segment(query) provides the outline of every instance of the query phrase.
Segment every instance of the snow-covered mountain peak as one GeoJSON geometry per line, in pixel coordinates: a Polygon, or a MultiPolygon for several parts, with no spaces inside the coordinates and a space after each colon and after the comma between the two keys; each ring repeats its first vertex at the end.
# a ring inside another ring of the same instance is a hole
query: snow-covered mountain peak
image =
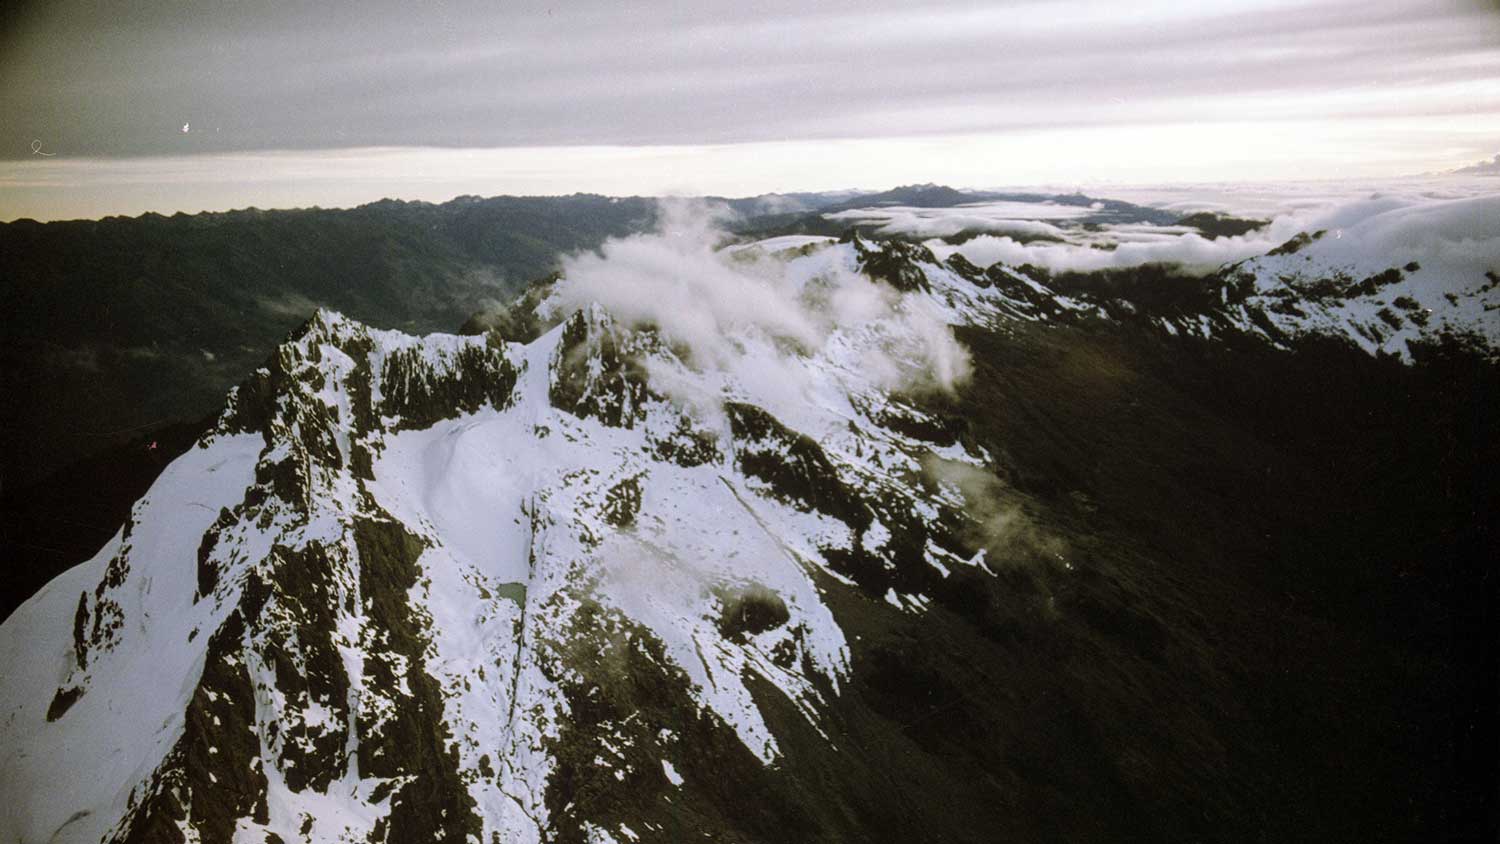
{"type": "Polygon", "coordinates": [[[1493,353],[1500,345],[1500,254],[1495,253],[1500,198],[1489,196],[1412,206],[1376,197],[1343,212],[1352,218],[1346,227],[1335,217],[1326,227],[1302,233],[1277,249],[1225,269],[1237,296],[1264,316],[1263,327],[1289,335],[1339,334],[1369,352],[1393,354],[1410,361],[1414,346],[1448,336],[1493,353]]]}
{"type": "Polygon", "coordinates": [[[614,759],[598,790],[640,775],[664,793],[679,787],[662,772],[705,777],[713,761],[684,742],[730,739],[761,765],[774,765],[784,752],[764,710],[773,694],[815,732],[850,670],[848,641],[827,603],[827,589],[853,590],[908,612],[922,610],[924,581],[982,561],[962,540],[964,494],[954,485],[932,497],[923,461],[981,462],[950,438],[946,446],[898,432],[923,413],[893,389],[908,370],[892,354],[941,346],[936,311],[857,275],[843,250],[797,258],[822,264],[766,288],[788,294],[781,322],[729,320],[730,344],[715,350],[589,302],[526,344],[490,335],[409,337],[321,311],[229,396],[217,425],[167,471],[111,544],[28,602],[4,625],[3,786],[51,780],[103,756],[114,760],[95,784],[0,814],[8,840],[236,839],[535,840],[601,820],[570,797],[599,758],[614,759]],[[650,721],[623,709],[640,683],[652,684],[650,721]],[[846,326],[827,317],[853,308],[869,319],[846,326]],[[52,659],[27,652],[29,642],[48,642],[52,659]]]}

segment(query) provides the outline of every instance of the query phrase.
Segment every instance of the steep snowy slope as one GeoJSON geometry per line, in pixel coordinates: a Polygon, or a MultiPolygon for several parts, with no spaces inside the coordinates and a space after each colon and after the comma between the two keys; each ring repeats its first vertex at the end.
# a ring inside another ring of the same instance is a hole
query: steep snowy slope
{"type": "MultiPolygon", "coordinates": [[[[466,839],[540,840],[568,809],[547,803],[558,774],[558,745],[601,678],[580,654],[653,664],[705,718],[725,727],[766,766],[781,755],[749,682],[769,683],[817,730],[822,708],[849,671],[848,642],[822,598],[822,583],[864,583],[899,609],[919,612],[925,600],[895,563],[904,554],[939,572],[984,562],[946,534],[963,520],[959,490],[926,493],[923,461],[981,462],[961,448],[926,445],[887,428],[899,365],[861,369],[889,348],[926,345],[908,311],[922,307],[853,274],[846,249],[789,275],[806,293],[832,275],[873,295],[863,325],[821,327],[822,346],[785,353],[782,336],[745,329],[745,352],[724,365],[689,367],[656,331],[625,328],[599,306],[584,307],[526,346],[490,337],[411,337],[373,330],[324,311],[233,395],[218,425],[159,479],[114,543],[35,597],[4,626],[3,792],[17,796],[91,766],[100,774],[82,786],[8,801],[4,840],[156,840],[174,828],[201,840],[466,839]],[[802,376],[796,390],[762,398],[747,383],[759,356],[779,377],[802,376]]],[[[679,734],[663,727],[644,748],[671,780],[679,734]]],[[[601,757],[622,781],[629,765],[601,757]]]]}

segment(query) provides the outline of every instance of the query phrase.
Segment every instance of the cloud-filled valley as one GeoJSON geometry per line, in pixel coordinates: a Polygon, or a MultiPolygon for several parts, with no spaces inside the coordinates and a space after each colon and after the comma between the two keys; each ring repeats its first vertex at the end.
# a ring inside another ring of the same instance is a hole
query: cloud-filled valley
{"type": "Polygon", "coordinates": [[[1250,230],[1233,236],[1214,236],[1191,225],[1144,222],[1091,222],[1085,218],[1101,209],[1101,203],[1064,205],[1051,200],[972,203],[943,208],[874,207],[839,211],[824,215],[828,220],[871,227],[876,234],[922,240],[940,259],[959,253],[981,268],[999,262],[1014,266],[1030,264],[1055,272],[1117,269],[1152,264],[1176,265],[1186,272],[1200,273],[1270,252],[1300,233],[1325,230],[1346,244],[1340,251],[1363,264],[1394,260],[1401,255],[1425,255],[1429,261],[1452,265],[1453,271],[1475,275],[1500,266],[1500,197],[1485,183],[1447,179],[1377,182],[1333,192],[1315,185],[1241,186],[1233,191],[1183,188],[1119,188],[1098,194],[1109,199],[1125,199],[1191,219],[1196,212],[1244,220],[1250,230]]]}

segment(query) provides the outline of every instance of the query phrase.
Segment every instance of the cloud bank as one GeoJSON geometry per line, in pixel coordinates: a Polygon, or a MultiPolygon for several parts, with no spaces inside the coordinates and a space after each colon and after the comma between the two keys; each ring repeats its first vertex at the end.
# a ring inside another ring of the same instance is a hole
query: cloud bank
{"type": "Polygon", "coordinates": [[[1053,237],[1061,237],[1063,232],[1058,226],[1045,220],[1066,220],[1088,215],[1095,209],[1045,202],[1009,202],[1001,201],[967,204],[953,208],[925,208],[898,206],[846,210],[823,215],[826,219],[845,222],[854,225],[878,225],[878,234],[923,237],[950,237],[961,232],[990,232],[1053,237]]]}
{"type": "Polygon", "coordinates": [[[1098,248],[1088,243],[1021,243],[1010,237],[983,235],[955,247],[936,240],[927,244],[940,259],[957,252],[979,266],[988,266],[997,262],[1013,265],[1031,264],[1055,271],[1093,271],[1156,264],[1178,265],[1187,271],[1210,271],[1224,264],[1263,254],[1288,240],[1300,230],[1293,221],[1275,221],[1267,228],[1239,237],[1208,239],[1195,232],[1144,237],[1138,234],[1121,238],[1109,248],[1098,248]]]}
{"type": "Polygon", "coordinates": [[[1456,169],[1453,174],[1460,175],[1500,176],[1500,154],[1496,154],[1491,160],[1478,162],[1472,165],[1456,169]]]}
{"type": "Polygon", "coordinates": [[[690,372],[652,371],[656,386],[699,404],[716,402],[718,393],[708,385],[716,378],[783,408],[803,405],[819,391],[819,381],[834,372],[888,390],[952,390],[969,375],[969,357],[944,321],[918,296],[906,295],[855,272],[830,250],[788,260],[757,250],[721,250],[723,212],[699,201],[664,201],[658,231],[607,241],[599,251],[568,256],[563,263],[563,277],[544,307],[555,319],[595,301],[627,325],[656,327],[671,342],[686,350],[690,372]]]}
{"type": "MultiPolygon", "coordinates": [[[[1030,264],[1059,271],[1093,271],[1156,264],[1176,265],[1189,272],[1209,272],[1221,266],[1265,254],[1300,233],[1327,230],[1331,235],[1319,244],[1318,253],[1337,266],[1387,268],[1413,261],[1479,277],[1492,265],[1500,266],[1500,192],[1485,193],[1426,184],[1418,189],[1377,190],[1360,194],[1314,195],[1303,190],[1270,205],[1264,196],[1234,205],[1211,198],[1196,201],[1175,197],[1157,206],[1200,211],[1205,202],[1231,212],[1251,206],[1274,211],[1270,224],[1241,236],[1210,239],[1191,229],[1176,226],[1108,225],[1088,230],[1058,227],[1064,242],[1020,242],[1009,236],[982,235],[957,246],[933,239],[926,244],[941,259],[956,253],[983,267],[999,262],[1015,266],[1030,264]]],[[[965,209],[949,209],[956,219],[966,217],[965,209]]],[[[919,231],[930,223],[926,221],[905,233],[919,231]]]]}

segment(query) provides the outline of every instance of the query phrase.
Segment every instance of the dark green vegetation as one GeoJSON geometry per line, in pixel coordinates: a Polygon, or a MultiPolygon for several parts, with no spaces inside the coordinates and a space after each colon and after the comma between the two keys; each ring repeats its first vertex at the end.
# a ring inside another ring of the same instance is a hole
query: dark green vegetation
{"type": "MultiPolygon", "coordinates": [[[[348,210],[245,211],[46,223],[23,220],[0,225],[0,294],[6,310],[0,352],[0,392],[15,398],[0,407],[0,496],[31,486],[71,463],[217,410],[224,392],[262,362],[278,342],[321,304],[373,326],[421,333],[454,330],[476,311],[488,315],[466,328],[475,332],[498,326],[507,339],[523,339],[537,327],[524,317],[497,318],[497,303],[507,301],[527,283],[556,269],[559,254],[595,248],[605,239],[648,229],[657,218],[654,199],[577,195],[569,197],[462,197],[440,205],[387,200],[348,210]]],[[[808,195],[724,201],[743,218],[733,229],[762,234],[799,231],[843,235],[849,223],[823,220],[822,212],[894,203],[931,206],[988,200],[1046,201],[1087,206],[1099,200],[1079,195],[1000,194],[922,185],[834,202],[832,197],[808,195]],[[784,204],[792,211],[763,213],[784,204]]],[[[1088,222],[1172,222],[1166,212],[1107,200],[1088,222]]]]}
{"type": "MultiPolygon", "coordinates": [[[[1308,343],[1287,354],[1250,339],[1221,343],[1167,339],[1094,323],[1068,328],[1025,328],[1008,338],[973,329],[961,334],[976,356],[975,381],[955,399],[928,401],[965,441],[999,456],[995,493],[1014,528],[1000,537],[974,534],[996,576],[958,567],[946,580],[922,576],[920,558],[895,553],[896,571],[851,590],[829,583],[826,595],[853,648],[854,672],[823,722],[835,752],[773,690],[757,696],[785,755],[779,766],[798,787],[774,809],[798,840],[1067,841],[1493,840],[1496,828],[1496,605],[1493,477],[1500,468],[1500,371],[1457,348],[1427,348],[1414,368],[1368,356],[1342,343],[1308,343]],[[899,614],[878,599],[883,590],[915,581],[936,601],[923,616],[899,614]]],[[[743,832],[750,817],[704,818],[678,811],[674,822],[741,831],[729,840],[764,840],[743,832]]]]}
{"type": "MultiPolygon", "coordinates": [[[[1044,268],[1024,264],[1020,272],[1067,296],[1101,303],[1115,320],[1130,321],[1135,314],[1172,318],[1189,317],[1198,314],[1215,312],[1222,301],[1224,280],[1217,275],[1203,276],[1185,273],[1177,265],[1148,264],[1137,267],[1051,273],[1044,268]]],[[[1035,302],[1037,294],[1033,291],[1029,295],[1035,302]]],[[[1011,281],[1011,290],[1019,285],[1011,281]]],[[[999,282],[999,272],[992,272],[999,282]]]]}
{"type": "Polygon", "coordinates": [[[1252,341],[1224,344],[1159,339],[1112,327],[1025,330],[1013,338],[963,331],[976,359],[976,378],[953,407],[969,425],[964,437],[999,454],[1004,479],[1039,532],[1061,539],[1060,559],[1049,561],[1024,544],[991,555],[1000,577],[971,577],[939,598],[941,607],[907,629],[872,620],[856,653],[856,682],[919,739],[908,767],[968,796],[951,807],[1011,840],[1489,840],[1496,826],[1495,491],[1500,372],[1459,350],[1429,349],[1415,368],[1371,358],[1339,343],[1312,343],[1286,354],[1252,341]]]}
{"type": "Polygon", "coordinates": [[[1240,218],[1209,212],[1200,212],[1187,215],[1176,221],[1177,225],[1193,227],[1210,239],[1240,236],[1268,225],[1270,221],[1240,218]]]}
{"type": "Polygon", "coordinates": [[[19,489],[5,488],[0,496],[0,557],[5,569],[0,584],[0,620],[55,576],[95,554],[121,526],[135,501],[142,497],[165,466],[192,445],[206,424],[175,424],[147,436],[137,438],[79,462],[43,482],[19,489]]]}

